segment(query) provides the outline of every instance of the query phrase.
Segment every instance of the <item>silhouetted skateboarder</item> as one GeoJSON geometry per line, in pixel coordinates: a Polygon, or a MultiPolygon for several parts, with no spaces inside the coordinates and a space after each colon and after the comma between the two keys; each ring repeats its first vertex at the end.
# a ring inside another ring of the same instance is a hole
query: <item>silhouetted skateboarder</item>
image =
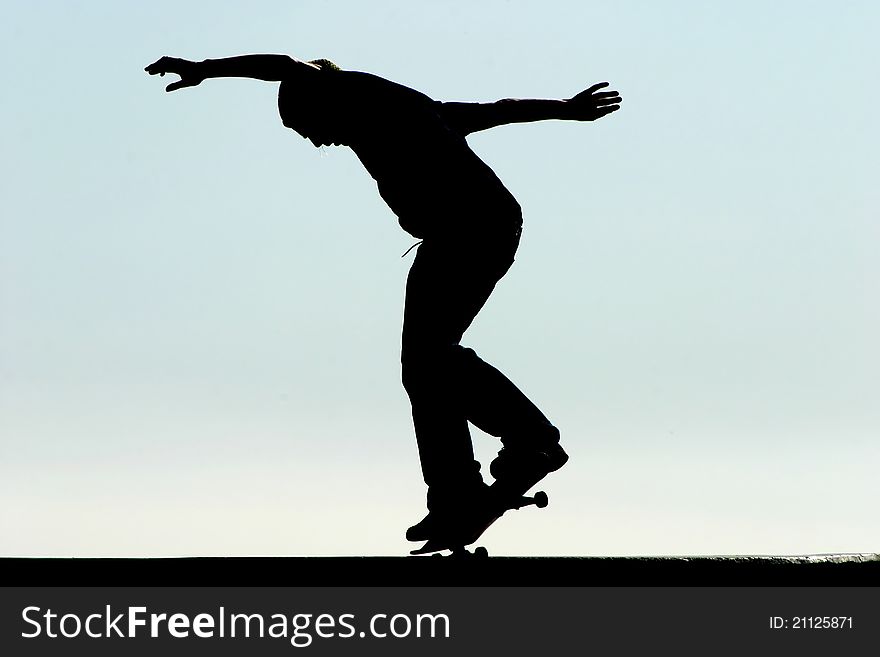
{"type": "Polygon", "coordinates": [[[503,100],[492,103],[438,102],[419,92],[368,73],[341,70],[326,59],[306,63],[284,55],[247,55],[196,62],[166,56],[145,68],[151,74],[175,73],[182,79],[167,86],[166,92],[197,85],[207,78],[238,77],[281,82],[278,99],[281,121],[317,146],[344,145],[351,148],[377,183],[380,194],[398,218],[402,229],[422,240],[407,280],[402,342],[402,381],[410,399],[423,476],[428,488],[428,516],[407,531],[408,540],[425,540],[442,535],[468,521],[490,494],[474,457],[468,422],[501,440],[503,447],[489,469],[499,483],[506,478],[537,480],[563,466],[569,458],[559,444],[559,432],[541,412],[508,378],[460,343],[463,334],[512,263],[521,236],[521,207],[492,171],[469,147],[464,137],[471,133],[505,124],[552,119],[592,121],[619,109],[621,99],[616,91],[605,91],[606,83],[597,84],[567,100],[503,100]]]}

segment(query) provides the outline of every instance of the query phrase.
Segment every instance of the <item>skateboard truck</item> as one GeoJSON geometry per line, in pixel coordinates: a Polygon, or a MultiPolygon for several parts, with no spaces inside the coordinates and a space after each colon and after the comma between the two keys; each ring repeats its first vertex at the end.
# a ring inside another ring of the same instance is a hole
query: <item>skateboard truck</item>
{"type": "Polygon", "coordinates": [[[549,499],[546,493],[542,491],[538,491],[532,496],[522,496],[518,505],[512,505],[510,508],[515,510],[532,505],[542,509],[547,507],[549,503],[549,499]]]}

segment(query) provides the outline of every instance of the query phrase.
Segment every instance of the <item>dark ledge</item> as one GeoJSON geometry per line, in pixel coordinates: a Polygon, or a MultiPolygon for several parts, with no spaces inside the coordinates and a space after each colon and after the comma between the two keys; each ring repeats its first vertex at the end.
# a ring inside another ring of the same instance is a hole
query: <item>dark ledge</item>
{"type": "Polygon", "coordinates": [[[463,558],[431,556],[423,557],[192,557],[170,558],[0,558],[0,571],[5,585],[134,586],[578,586],[880,586],[880,555],[871,553],[794,556],[609,557],[515,557],[463,558]]]}

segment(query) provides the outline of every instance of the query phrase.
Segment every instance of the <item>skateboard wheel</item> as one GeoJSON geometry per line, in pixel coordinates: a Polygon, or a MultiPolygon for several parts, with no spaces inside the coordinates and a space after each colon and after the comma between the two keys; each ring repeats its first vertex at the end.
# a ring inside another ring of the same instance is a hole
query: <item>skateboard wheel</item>
{"type": "Polygon", "coordinates": [[[484,558],[488,558],[488,550],[484,547],[477,547],[473,553],[475,557],[484,558]]]}
{"type": "Polygon", "coordinates": [[[535,492],[534,497],[535,505],[539,508],[544,508],[548,506],[549,500],[547,495],[544,491],[540,491],[536,493],[535,492]]]}

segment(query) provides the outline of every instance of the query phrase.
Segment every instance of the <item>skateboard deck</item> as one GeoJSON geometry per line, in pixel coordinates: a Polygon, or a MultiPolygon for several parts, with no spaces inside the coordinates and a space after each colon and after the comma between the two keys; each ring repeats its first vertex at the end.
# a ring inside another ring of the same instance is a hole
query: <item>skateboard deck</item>
{"type": "MultiPolygon", "coordinates": [[[[466,555],[470,554],[464,547],[475,542],[500,518],[508,511],[519,509],[525,506],[533,505],[543,509],[549,502],[546,493],[540,491],[531,496],[526,496],[524,491],[506,490],[496,482],[489,488],[493,493],[490,497],[491,502],[475,514],[473,521],[469,522],[458,530],[443,536],[438,536],[430,539],[420,548],[410,551],[411,555],[420,555],[440,552],[446,550],[452,551],[453,555],[466,555]]],[[[478,556],[489,556],[485,548],[477,548],[474,554],[478,556]]]]}
{"type": "MultiPolygon", "coordinates": [[[[411,551],[412,556],[451,550],[454,555],[470,555],[465,547],[475,542],[500,518],[508,511],[532,505],[542,508],[548,506],[548,497],[542,490],[530,497],[525,494],[553,470],[536,458],[530,462],[527,467],[511,471],[499,478],[489,487],[485,502],[472,512],[469,510],[462,516],[460,525],[440,534],[430,537],[422,547],[411,551]]],[[[476,555],[481,556],[488,555],[484,548],[478,548],[476,555]]]]}

